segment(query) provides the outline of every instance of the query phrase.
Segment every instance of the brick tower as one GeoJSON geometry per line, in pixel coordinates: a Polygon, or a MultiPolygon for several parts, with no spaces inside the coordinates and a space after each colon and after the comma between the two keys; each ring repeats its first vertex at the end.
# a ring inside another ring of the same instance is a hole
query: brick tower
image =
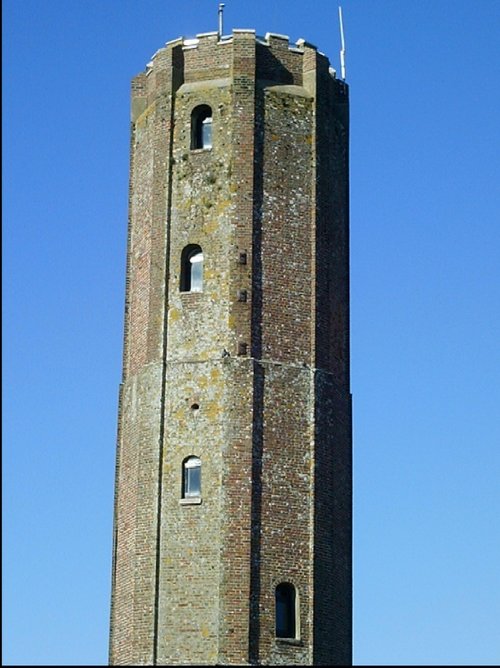
{"type": "Polygon", "coordinates": [[[228,38],[208,33],[167,43],[132,82],[132,107],[129,224],[123,379],[121,383],[116,478],[110,662],[124,665],[349,665],[351,661],[351,408],[349,368],[348,88],[333,72],[326,57],[304,39],[291,46],[286,36],[271,34],[259,39],[252,30],[235,30],[228,38]]]}

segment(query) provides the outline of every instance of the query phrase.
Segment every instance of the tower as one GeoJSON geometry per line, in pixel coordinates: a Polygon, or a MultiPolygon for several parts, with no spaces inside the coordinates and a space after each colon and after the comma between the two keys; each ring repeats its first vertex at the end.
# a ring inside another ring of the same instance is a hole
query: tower
{"type": "Polygon", "coordinates": [[[227,38],[211,32],[167,43],[133,81],[124,360],[120,391],[115,503],[110,661],[114,665],[278,665],[351,664],[351,410],[349,362],[348,88],[314,46],[300,39],[293,47],[286,36],[268,33],[263,40],[250,30],[235,30],[227,38]]]}

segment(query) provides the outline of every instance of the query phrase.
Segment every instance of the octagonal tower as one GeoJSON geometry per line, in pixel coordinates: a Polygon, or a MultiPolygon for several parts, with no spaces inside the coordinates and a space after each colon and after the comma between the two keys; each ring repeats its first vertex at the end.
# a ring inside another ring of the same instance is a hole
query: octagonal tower
{"type": "Polygon", "coordinates": [[[228,38],[209,33],[167,43],[132,82],[132,104],[129,224],[123,377],[120,392],[116,481],[110,659],[112,665],[309,665],[350,665],[352,600],[351,569],[351,401],[349,378],[348,86],[336,77],[326,56],[302,39],[290,46],[288,37],[268,33],[263,40],[249,30],[235,30],[228,38]]]}

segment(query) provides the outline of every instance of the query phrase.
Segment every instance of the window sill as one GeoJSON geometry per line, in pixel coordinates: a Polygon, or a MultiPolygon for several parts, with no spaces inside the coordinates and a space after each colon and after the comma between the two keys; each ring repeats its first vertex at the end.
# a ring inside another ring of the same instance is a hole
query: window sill
{"type": "Polygon", "coordinates": [[[195,153],[197,154],[210,152],[212,151],[212,147],[201,147],[197,148],[191,148],[191,153],[195,153]]]}
{"type": "Polygon", "coordinates": [[[289,645],[294,646],[298,646],[302,647],[303,646],[303,642],[301,639],[297,638],[286,638],[276,637],[275,640],[277,644],[289,645]]]}
{"type": "Polygon", "coordinates": [[[180,505],[198,505],[202,503],[202,498],[200,497],[186,497],[180,499],[179,502],[180,505]]]}

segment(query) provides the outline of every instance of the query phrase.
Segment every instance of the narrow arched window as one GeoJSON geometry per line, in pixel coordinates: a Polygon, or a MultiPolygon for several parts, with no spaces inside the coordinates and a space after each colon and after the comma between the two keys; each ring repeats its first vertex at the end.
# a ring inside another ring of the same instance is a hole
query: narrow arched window
{"type": "Polygon", "coordinates": [[[297,637],[297,594],[294,585],[285,582],[277,585],[275,592],[275,614],[276,638],[289,638],[293,639],[297,637]]]}
{"type": "Polygon", "coordinates": [[[181,271],[180,290],[183,292],[201,292],[203,289],[203,253],[201,247],[197,245],[188,245],[183,249],[181,259],[181,271]]]}
{"type": "Polygon", "coordinates": [[[183,461],[182,498],[196,497],[201,497],[201,459],[195,456],[191,456],[183,461]]]}
{"type": "Polygon", "coordinates": [[[207,105],[200,105],[193,110],[191,117],[191,149],[208,149],[212,148],[212,109],[207,105]]]}

